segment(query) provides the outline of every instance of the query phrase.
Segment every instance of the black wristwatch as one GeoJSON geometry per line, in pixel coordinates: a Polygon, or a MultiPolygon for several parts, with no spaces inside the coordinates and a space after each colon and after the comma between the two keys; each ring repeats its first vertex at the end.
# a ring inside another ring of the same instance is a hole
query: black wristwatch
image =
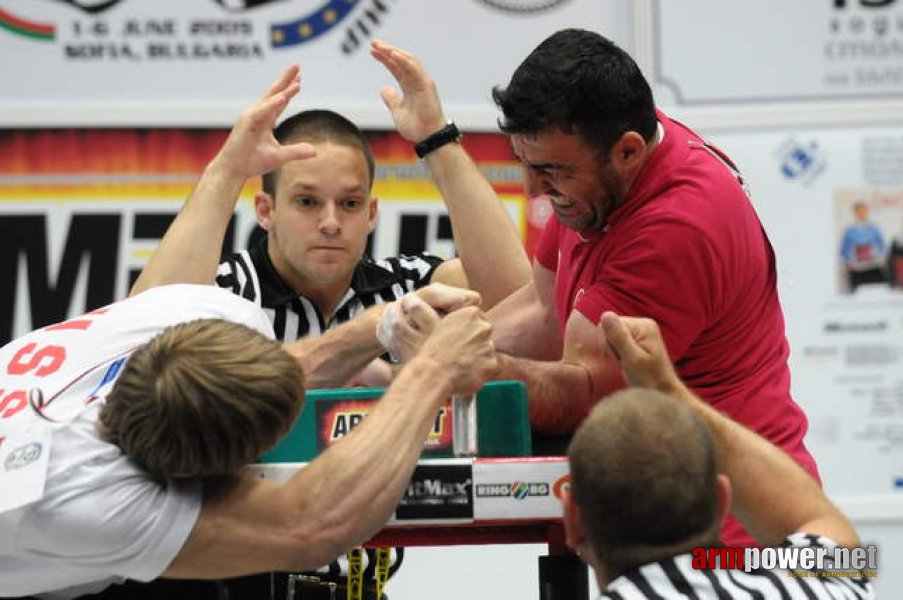
{"type": "Polygon", "coordinates": [[[418,157],[422,159],[431,152],[451,142],[457,142],[461,139],[461,134],[454,122],[449,122],[446,126],[431,134],[414,146],[415,151],[418,157]]]}

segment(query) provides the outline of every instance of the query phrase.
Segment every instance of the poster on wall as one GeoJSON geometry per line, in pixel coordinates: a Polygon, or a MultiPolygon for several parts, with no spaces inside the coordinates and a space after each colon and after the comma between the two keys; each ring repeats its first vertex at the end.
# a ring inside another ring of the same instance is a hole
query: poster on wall
{"type": "Polygon", "coordinates": [[[363,126],[373,128],[392,127],[378,92],[392,78],[369,54],[369,40],[377,38],[413,51],[438,80],[449,116],[465,127],[495,130],[495,111],[490,99],[491,87],[503,83],[532,48],[554,31],[571,25],[598,30],[622,44],[628,44],[630,0],[457,0],[453,2],[412,0],[125,0],[0,0],[0,126],[115,125],[227,126],[249,99],[256,98],[291,62],[301,63],[304,83],[302,101],[309,106],[327,107],[343,112],[363,126]]]}
{"type": "Polygon", "coordinates": [[[780,291],[790,344],[794,399],[804,408],[810,420],[807,443],[815,455],[827,490],[832,494],[851,496],[883,495],[903,499],[903,260],[903,126],[730,134],[710,136],[736,160],[750,184],[754,204],[777,252],[780,291]]]}
{"type": "MultiPolygon", "coordinates": [[[[125,296],[192,188],[200,172],[225,140],[225,130],[66,130],[23,130],[0,132],[0,280],[0,345],[31,330],[107,304],[125,296]]],[[[368,245],[373,258],[425,251],[447,258],[455,257],[451,226],[443,201],[423,162],[417,160],[410,144],[392,132],[368,134],[377,164],[373,192],[379,201],[378,223],[368,245]]],[[[522,171],[511,152],[506,135],[468,133],[463,143],[493,186],[529,248],[535,244],[540,227],[529,222],[521,185],[522,171]]],[[[255,242],[259,231],[251,200],[260,183],[251,180],[243,191],[225,239],[224,251],[240,250],[255,242]]]]}
{"type": "Polygon", "coordinates": [[[754,2],[713,2],[709,0],[683,0],[676,2],[657,0],[655,9],[659,32],[654,71],[657,75],[656,92],[660,104],[665,106],[698,107],[739,104],[764,104],[779,102],[869,99],[903,99],[903,0],[761,0],[754,2]]]}

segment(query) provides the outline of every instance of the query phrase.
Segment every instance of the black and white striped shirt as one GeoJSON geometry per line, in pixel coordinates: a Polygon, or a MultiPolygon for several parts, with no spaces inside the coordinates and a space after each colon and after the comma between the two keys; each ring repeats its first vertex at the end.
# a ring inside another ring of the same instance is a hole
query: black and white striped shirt
{"type": "Polygon", "coordinates": [[[394,301],[406,293],[428,284],[435,270],[442,262],[441,258],[428,254],[394,257],[378,261],[364,257],[356,267],[349,290],[338,304],[328,323],[313,302],[290,288],[277,273],[267,253],[267,239],[265,235],[251,250],[229,255],[220,262],[215,283],[255,303],[263,309],[273,324],[277,339],[289,343],[301,338],[319,336],[328,328],[352,319],[373,305],[394,301]]]}
{"type": "MultiPolygon", "coordinates": [[[[374,305],[394,301],[405,294],[428,284],[435,270],[442,262],[441,258],[427,254],[393,257],[378,261],[365,257],[359,262],[353,275],[351,285],[335,309],[328,324],[314,303],[288,286],[278,274],[267,252],[267,236],[264,235],[251,249],[226,256],[220,263],[215,284],[259,305],[273,324],[276,338],[287,343],[303,338],[319,336],[326,330],[353,318],[374,305]]],[[[344,557],[318,570],[317,574],[327,580],[338,581],[347,573],[347,562],[344,557]]],[[[242,579],[242,584],[252,590],[265,591],[271,583],[269,574],[242,579]]],[[[375,551],[370,549],[366,550],[364,580],[372,582],[375,572],[375,551]]],[[[404,548],[395,548],[392,554],[391,576],[401,566],[404,548]]],[[[285,590],[285,574],[275,574],[279,586],[285,590]]]]}
{"type": "MultiPolygon", "coordinates": [[[[747,573],[743,570],[693,569],[691,554],[687,553],[632,569],[611,582],[600,598],[614,600],[678,599],[683,600],[711,599],[802,600],[875,599],[874,588],[867,578],[840,576],[823,576],[814,570],[811,576],[799,576],[799,571],[757,569],[747,573]]],[[[828,548],[828,557],[832,557],[836,543],[827,538],[798,533],[788,537],[782,546],[828,548]]]]}

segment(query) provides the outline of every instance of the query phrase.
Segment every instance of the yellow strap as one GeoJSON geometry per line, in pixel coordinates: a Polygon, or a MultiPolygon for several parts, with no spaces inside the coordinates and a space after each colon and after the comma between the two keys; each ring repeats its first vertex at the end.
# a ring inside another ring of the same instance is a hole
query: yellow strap
{"type": "Polygon", "coordinates": [[[347,600],[362,600],[363,590],[363,549],[359,547],[349,550],[347,554],[348,566],[347,600]]]}
{"type": "Polygon", "coordinates": [[[391,560],[391,548],[380,547],[376,549],[376,596],[377,600],[381,600],[384,588],[388,579],[391,560]]]}

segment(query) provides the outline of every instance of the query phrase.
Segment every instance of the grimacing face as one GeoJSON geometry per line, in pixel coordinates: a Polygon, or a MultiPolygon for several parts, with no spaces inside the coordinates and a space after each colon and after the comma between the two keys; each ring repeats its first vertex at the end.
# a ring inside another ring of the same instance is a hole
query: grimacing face
{"type": "Polygon", "coordinates": [[[530,197],[548,195],[553,210],[562,224],[571,229],[583,233],[592,233],[602,230],[608,217],[625,199],[628,186],[613,164],[585,142],[576,134],[565,133],[555,127],[535,134],[515,134],[511,136],[513,151],[525,167],[525,191],[530,197]]]}
{"type": "Polygon", "coordinates": [[[276,181],[275,199],[256,202],[258,221],[269,233],[269,255],[281,277],[297,291],[306,295],[314,295],[329,291],[341,293],[349,286],[355,268],[365,249],[367,236],[375,224],[377,212],[377,200],[370,195],[371,182],[365,157],[357,147],[326,142],[313,142],[318,154],[313,158],[288,162],[279,169],[276,181]]]}

